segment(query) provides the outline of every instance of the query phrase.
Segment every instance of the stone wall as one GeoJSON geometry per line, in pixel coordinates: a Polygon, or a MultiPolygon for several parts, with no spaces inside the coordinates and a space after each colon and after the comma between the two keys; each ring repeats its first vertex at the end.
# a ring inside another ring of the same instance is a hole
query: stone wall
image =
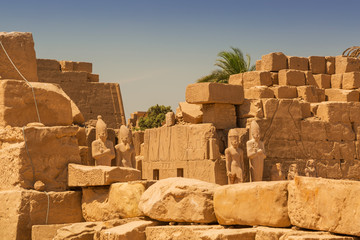
{"type": "Polygon", "coordinates": [[[46,59],[37,59],[39,81],[42,82],[57,83],[75,103],[78,107],[83,115],[86,121],[92,120],[96,120],[98,115],[102,115],[104,120],[110,128],[120,128],[120,126],[126,124],[125,114],[122,99],[119,83],[99,83],[99,75],[92,73],[92,64],[83,62],[61,61],[46,59]]]}

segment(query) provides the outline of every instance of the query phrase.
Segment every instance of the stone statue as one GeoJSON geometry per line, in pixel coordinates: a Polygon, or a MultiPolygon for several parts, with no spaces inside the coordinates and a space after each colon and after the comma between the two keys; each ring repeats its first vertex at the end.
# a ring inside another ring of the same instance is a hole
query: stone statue
{"type": "Polygon", "coordinates": [[[266,157],[264,146],[263,142],[260,139],[260,130],[259,126],[255,120],[254,119],[251,123],[250,130],[251,135],[250,133],[251,140],[247,141],[247,154],[249,159],[250,175],[250,181],[262,181],[263,177],[264,160],[266,157]]]}
{"type": "Polygon", "coordinates": [[[271,173],[271,181],[276,181],[285,180],[285,176],[282,171],[282,164],[280,163],[276,163],[276,164],[272,166],[271,173]]]}
{"type": "Polygon", "coordinates": [[[291,164],[289,168],[288,175],[287,179],[290,180],[294,180],[295,176],[298,176],[298,172],[297,165],[298,164],[295,163],[291,164]]]}
{"type": "Polygon", "coordinates": [[[115,150],[114,152],[113,142],[107,139],[107,126],[105,122],[103,121],[101,116],[99,114],[98,119],[96,125],[96,138],[97,139],[92,142],[92,156],[95,160],[95,165],[100,165],[111,166],[111,160],[115,158],[115,150]]]}
{"type": "Polygon", "coordinates": [[[317,177],[315,166],[315,163],[313,159],[309,159],[308,161],[307,159],[305,170],[305,176],[308,177],[317,177]]]}
{"type": "Polygon", "coordinates": [[[228,179],[228,183],[230,184],[239,183],[243,182],[244,168],[243,151],[239,146],[239,137],[236,130],[235,129],[231,129],[228,134],[228,143],[229,147],[225,150],[226,164],[227,173],[228,179]]]}
{"type": "Polygon", "coordinates": [[[123,124],[120,128],[119,137],[119,142],[120,143],[115,146],[116,152],[116,165],[118,166],[125,167],[136,168],[135,153],[135,149],[132,143],[132,135],[130,130],[124,125],[123,124]]]}

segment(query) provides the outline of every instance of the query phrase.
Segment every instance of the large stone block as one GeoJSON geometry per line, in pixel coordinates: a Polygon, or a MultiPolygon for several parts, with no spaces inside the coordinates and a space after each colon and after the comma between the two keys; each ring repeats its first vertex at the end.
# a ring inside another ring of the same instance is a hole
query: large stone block
{"type": "Polygon", "coordinates": [[[318,92],[317,91],[317,87],[311,85],[309,86],[301,86],[297,87],[297,93],[298,97],[306,101],[307,102],[313,103],[315,102],[319,102],[318,92]]]}
{"type": "Polygon", "coordinates": [[[274,98],[274,93],[272,89],[266,86],[256,86],[244,90],[244,95],[246,99],[252,99],[269,98],[274,98]]]}
{"type": "Polygon", "coordinates": [[[148,188],[141,197],[139,205],[139,209],[147,216],[156,220],[168,222],[172,221],[177,222],[183,222],[206,223],[216,222],[213,204],[213,196],[215,188],[219,185],[194,179],[180,178],[170,178],[166,179],[160,180],[148,188]]]}
{"type": "Polygon", "coordinates": [[[183,120],[186,122],[195,124],[202,123],[203,119],[203,115],[202,106],[201,104],[190,104],[186,102],[180,102],[179,105],[180,110],[182,114],[183,120]]]}
{"type": "Polygon", "coordinates": [[[150,185],[154,183],[153,181],[134,181],[136,182],[120,183],[115,183],[108,187],[93,187],[83,188],[82,207],[83,215],[86,221],[105,221],[120,218],[130,218],[142,216],[142,212],[137,208],[142,194],[150,185]]]}
{"type": "Polygon", "coordinates": [[[104,222],[84,222],[80,223],[75,223],[58,229],[55,235],[52,239],[53,240],[93,240],[96,233],[107,228],[109,224],[108,224],[104,222]]]}
{"type": "Polygon", "coordinates": [[[326,74],[335,74],[335,57],[331,56],[327,56],[325,57],[326,61],[326,74]]]}
{"type": "Polygon", "coordinates": [[[251,100],[249,99],[245,99],[244,103],[236,106],[237,112],[237,117],[244,118],[254,117],[263,118],[264,116],[262,102],[262,100],[258,99],[251,100]]]}
{"type": "Polygon", "coordinates": [[[316,85],[315,86],[319,87],[317,88],[322,88],[326,89],[331,87],[331,75],[327,74],[315,74],[313,75],[315,80],[316,85]]]}
{"type": "MultiPolygon", "coordinates": [[[[0,32],[0,41],[5,49],[7,53],[15,65],[21,73],[28,81],[33,82],[38,82],[37,70],[37,66],[36,55],[34,48],[34,43],[32,34],[27,32],[0,32]]],[[[3,49],[0,46],[0,79],[12,79],[23,80],[23,79],[16,70],[8,59],[3,49]]]]}
{"type": "Polygon", "coordinates": [[[360,71],[360,59],[349,57],[340,56],[336,56],[335,61],[335,73],[344,73],[349,72],[360,71]]]}
{"type": "Polygon", "coordinates": [[[360,206],[357,193],[360,191],[360,183],[355,181],[334,180],[326,179],[300,177],[296,177],[294,182],[291,182],[288,187],[289,193],[288,207],[290,219],[292,224],[302,228],[318,230],[323,230],[336,233],[351,235],[360,236],[360,214],[359,210],[360,206]]]}
{"type": "Polygon", "coordinates": [[[325,123],[322,121],[317,119],[311,118],[300,121],[302,122],[301,123],[301,132],[302,140],[309,141],[325,141],[327,138],[327,133],[325,127],[325,123]]]}
{"type": "Polygon", "coordinates": [[[331,76],[331,87],[334,88],[341,89],[342,87],[343,74],[334,74],[332,75],[331,76]]]}
{"type": "Polygon", "coordinates": [[[4,190],[24,188],[31,189],[36,181],[42,181],[45,185],[46,191],[64,191],[67,187],[67,167],[68,163],[80,163],[81,161],[79,153],[79,149],[76,137],[78,127],[25,127],[24,129],[7,127],[0,129],[0,140],[2,143],[0,150],[1,161],[0,170],[2,173],[0,176],[0,189],[4,190]],[[27,140],[25,145],[24,137],[27,140]],[[25,136],[23,135],[24,130],[25,136]]]}
{"type": "Polygon", "coordinates": [[[360,72],[348,72],[343,74],[342,83],[342,88],[347,90],[356,89],[360,87],[360,72]]]}
{"type": "Polygon", "coordinates": [[[270,72],[264,71],[250,71],[243,73],[243,78],[242,76],[244,90],[252,87],[261,86],[271,86],[272,84],[271,76],[270,72]]]}
{"type": "Polygon", "coordinates": [[[289,69],[301,70],[302,71],[308,71],[309,69],[309,59],[305,57],[288,56],[288,63],[289,69]]]}
{"type": "MultiPolygon", "coordinates": [[[[39,122],[38,118],[33,95],[31,87],[24,81],[16,80],[0,80],[0,104],[3,106],[0,110],[0,126],[6,126],[8,125],[16,127],[21,127],[32,122],[39,122]]],[[[71,100],[63,91],[59,86],[48,83],[31,83],[34,89],[37,104],[41,121],[45,126],[56,126],[71,125],[73,121],[72,113],[71,100]]]]}
{"type": "MultiPolygon", "coordinates": [[[[291,238],[296,237],[296,239],[308,240],[319,239],[327,240],[338,239],[337,236],[335,236],[327,232],[319,231],[313,231],[299,230],[287,228],[279,228],[261,227],[257,227],[256,230],[256,235],[255,240],[288,240],[291,238]],[[309,236],[310,234],[312,238],[308,238],[309,236]]],[[[345,240],[356,240],[352,238],[348,239],[339,238],[345,240]]]]}
{"type": "Polygon", "coordinates": [[[60,72],[61,69],[60,64],[57,60],[49,59],[37,59],[37,69],[38,69],[42,71],[55,71],[60,72]]]}
{"type": "Polygon", "coordinates": [[[0,239],[29,240],[31,239],[31,229],[33,225],[71,223],[83,221],[81,210],[81,192],[68,191],[66,192],[48,192],[48,193],[29,190],[0,191],[0,201],[2,206],[0,209],[0,233],[0,239]]]}
{"type": "Polygon", "coordinates": [[[40,225],[33,225],[32,227],[31,236],[31,240],[53,240],[54,236],[55,236],[58,229],[71,225],[71,223],[66,223],[68,224],[58,224],[40,225]]]}
{"type": "Polygon", "coordinates": [[[92,73],[92,63],[87,62],[83,62],[65,61],[60,61],[61,69],[63,71],[76,71],[83,72],[92,73]]]}
{"type": "Polygon", "coordinates": [[[280,69],[278,79],[279,77],[279,85],[299,86],[301,86],[305,85],[306,80],[305,75],[306,74],[302,71],[297,70],[285,69],[286,70],[281,70],[280,69]]]}
{"type": "Polygon", "coordinates": [[[218,129],[226,129],[235,128],[236,126],[236,117],[235,106],[230,104],[204,104],[203,107],[203,123],[211,123],[218,129]]]}
{"type": "Polygon", "coordinates": [[[271,53],[262,56],[261,65],[262,70],[267,71],[278,71],[282,69],[286,69],[288,67],[287,58],[283,53],[279,52],[273,52],[275,53],[271,53]]]}
{"type": "Polygon", "coordinates": [[[132,168],[119,167],[101,166],[88,166],[76,164],[68,164],[68,185],[71,187],[79,187],[96,186],[100,186],[109,185],[116,182],[125,182],[139,180],[141,179],[141,173],[139,170],[132,168]]]}
{"type": "Polygon", "coordinates": [[[273,86],[272,89],[276,98],[280,99],[283,98],[296,98],[297,96],[297,88],[294,86],[273,86]]]}
{"type": "Polygon", "coordinates": [[[338,102],[321,102],[318,106],[316,113],[316,116],[323,120],[323,121],[337,123],[335,122],[345,123],[349,123],[350,121],[350,117],[348,109],[350,103],[338,102]]]}
{"type": "Polygon", "coordinates": [[[309,59],[309,65],[310,71],[314,74],[325,74],[326,72],[326,61],[325,57],[321,56],[310,56],[309,59]]]}
{"type": "Polygon", "coordinates": [[[335,101],[354,102],[359,102],[359,91],[353,90],[335,89],[325,89],[325,94],[328,101],[335,101]]]}
{"type": "MultiPolygon", "coordinates": [[[[239,74],[234,74],[230,75],[228,82],[229,84],[236,85],[243,85],[243,73],[237,73],[239,74]]],[[[256,70],[259,71],[261,70],[256,70]]]]}
{"type": "Polygon", "coordinates": [[[235,104],[241,104],[244,99],[243,87],[239,85],[234,85],[218,83],[194,83],[196,84],[191,84],[187,86],[186,91],[186,102],[196,104],[212,103],[235,104]]]}
{"type": "Polygon", "coordinates": [[[287,203],[287,188],[288,182],[284,181],[276,181],[272,182],[258,182],[246,183],[223,186],[220,187],[215,190],[214,199],[214,209],[218,222],[223,225],[258,225],[278,227],[286,227],[290,226],[290,222],[288,214],[287,203]]]}

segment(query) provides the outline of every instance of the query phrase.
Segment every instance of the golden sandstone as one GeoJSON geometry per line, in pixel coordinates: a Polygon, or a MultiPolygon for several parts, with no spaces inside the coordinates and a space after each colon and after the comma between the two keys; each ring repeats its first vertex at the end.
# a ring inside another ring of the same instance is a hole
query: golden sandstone
{"type": "Polygon", "coordinates": [[[267,54],[256,62],[256,71],[230,75],[229,84],[211,83],[191,83],[185,90],[185,102],[180,102],[176,114],[169,111],[162,127],[136,132],[139,120],[147,112],[135,112],[132,116],[127,127],[119,84],[99,82],[99,74],[93,74],[92,63],[49,59],[36,59],[32,33],[0,33],[0,40],[15,66],[11,64],[4,50],[0,48],[0,154],[1,158],[0,193],[0,239],[18,240],[77,239],[113,240],[118,239],[178,240],[193,239],[297,240],[302,239],[357,240],[360,236],[360,203],[358,199],[360,188],[360,59],[341,56],[313,56],[307,57],[287,56],[280,52],[267,54]]]}

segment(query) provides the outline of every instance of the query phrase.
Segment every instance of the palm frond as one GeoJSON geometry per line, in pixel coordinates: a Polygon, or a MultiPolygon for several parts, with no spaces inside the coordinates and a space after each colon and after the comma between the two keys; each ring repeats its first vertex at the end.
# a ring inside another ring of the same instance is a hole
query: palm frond
{"type": "Polygon", "coordinates": [[[342,55],[344,56],[351,57],[360,58],[360,46],[355,46],[348,48],[344,51],[342,55]]]}

